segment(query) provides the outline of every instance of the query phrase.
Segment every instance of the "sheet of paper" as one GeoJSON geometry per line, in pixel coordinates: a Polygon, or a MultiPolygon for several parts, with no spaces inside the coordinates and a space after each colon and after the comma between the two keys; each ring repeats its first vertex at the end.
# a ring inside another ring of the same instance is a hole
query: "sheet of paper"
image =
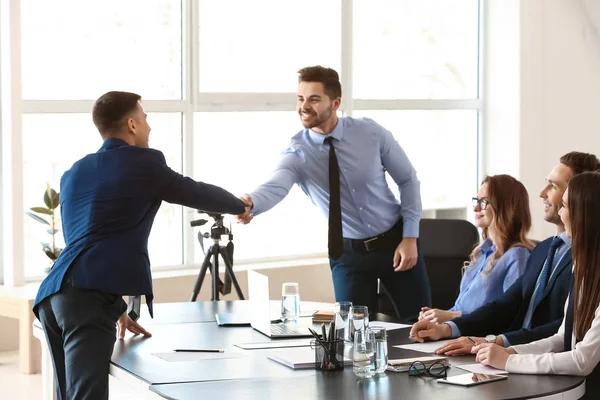
{"type": "Polygon", "coordinates": [[[413,325],[406,324],[396,323],[377,321],[370,321],[369,326],[379,326],[384,327],[388,331],[405,328],[409,328],[413,325]]]}
{"type": "Polygon", "coordinates": [[[417,351],[430,354],[436,352],[434,351],[448,343],[453,339],[448,340],[443,340],[432,342],[416,343],[401,345],[397,345],[393,347],[395,347],[404,349],[417,351]]]}
{"type": "Polygon", "coordinates": [[[230,351],[226,351],[222,353],[204,352],[174,352],[155,353],[151,354],[162,359],[169,362],[174,362],[197,361],[204,360],[225,359],[243,357],[242,353],[238,353],[230,351]]]}
{"type": "Polygon", "coordinates": [[[456,367],[473,373],[490,374],[496,374],[494,375],[503,374],[508,374],[508,372],[504,370],[497,369],[493,367],[486,366],[478,363],[471,364],[455,365],[456,367]]]}

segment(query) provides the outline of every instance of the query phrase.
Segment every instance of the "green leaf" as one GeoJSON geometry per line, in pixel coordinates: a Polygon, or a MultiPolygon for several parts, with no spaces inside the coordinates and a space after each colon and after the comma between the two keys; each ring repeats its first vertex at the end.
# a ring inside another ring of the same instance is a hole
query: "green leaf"
{"type": "Polygon", "coordinates": [[[52,215],[52,210],[48,209],[49,208],[39,207],[32,207],[34,208],[29,208],[33,211],[39,213],[48,215],[52,215]]]}
{"type": "Polygon", "coordinates": [[[56,234],[59,230],[55,228],[48,228],[47,231],[50,235],[52,235],[56,234]]]}
{"type": "Polygon", "coordinates": [[[37,215],[30,212],[26,212],[26,215],[30,216],[30,217],[39,222],[43,224],[50,225],[50,224],[48,221],[41,217],[37,215]]]}
{"type": "Polygon", "coordinates": [[[47,188],[45,193],[44,194],[44,202],[48,209],[53,210],[57,208],[59,204],[59,194],[47,184],[47,188]]]}
{"type": "Polygon", "coordinates": [[[49,248],[45,248],[44,251],[48,258],[49,258],[54,261],[58,258],[54,252],[49,248]]]}

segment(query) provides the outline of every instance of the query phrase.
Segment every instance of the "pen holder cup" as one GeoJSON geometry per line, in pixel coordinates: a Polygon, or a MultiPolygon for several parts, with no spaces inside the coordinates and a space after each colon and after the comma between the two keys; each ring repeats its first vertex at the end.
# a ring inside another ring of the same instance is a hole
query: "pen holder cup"
{"type": "Polygon", "coordinates": [[[311,341],[311,346],[315,351],[315,366],[316,370],[329,371],[340,371],[344,369],[344,340],[342,339],[331,341],[319,341],[315,340],[311,341]]]}

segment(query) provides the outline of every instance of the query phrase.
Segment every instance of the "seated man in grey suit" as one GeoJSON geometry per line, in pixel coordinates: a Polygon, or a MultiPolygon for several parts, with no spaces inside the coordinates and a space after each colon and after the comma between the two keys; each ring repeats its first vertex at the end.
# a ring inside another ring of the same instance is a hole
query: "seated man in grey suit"
{"type": "MultiPolygon", "coordinates": [[[[551,336],[557,332],[563,318],[565,302],[569,292],[572,274],[571,241],[566,235],[564,226],[558,214],[561,207],[563,195],[571,178],[576,175],[586,171],[593,171],[600,168],[600,162],[594,154],[571,152],[561,157],[560,162],[549,174],[546,185],[540,194],[544,204],[545,220],[556,225],[557,234],[541,242],[532,251],[524,274],[497,300],[483,306],[471,313],[442,324],[436,324],[426,319],[420,321],[413,325],[410,335],[417,341],[434,340],[445,338],[456,338],[462,335],[473,335],[472,339],[478,344],[486,342],[493,342],[505,347],[530,342],[551,336]]],[[[437,349],[436,353],[450,355],[469,354],[473,345],[469,338],[463,337],[437,349]]]]}

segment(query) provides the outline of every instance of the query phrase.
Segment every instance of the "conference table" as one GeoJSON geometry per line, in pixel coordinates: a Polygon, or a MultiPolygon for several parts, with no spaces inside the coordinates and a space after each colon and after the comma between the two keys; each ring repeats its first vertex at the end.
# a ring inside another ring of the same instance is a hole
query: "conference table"
{"type": "MultiPolygon", "coordinates": [[[[268,358],[268,353],[282,349],[265,349],[245,350],[241,348],[253,343],[255,347],[269,346],[273,342],[282,343],[309,339],[271,339],[248,326],[221,327],[216,324],[215,313],[250,314],[249,301],[219,301],[212,302],[169,303],[155,304],[153,320],[144,313],[139,322],[153,334],[151,338],[128,336],[115,344],[110,371],[111,375],[139,391],[139,398],[195,399],[199,398],[260,399],[389,399],[393,398],[412,399],[524,399],[529,398],[552,399],[577,399],[584,395],[584,378],[573,376],[527,375],[509,374],[508,379],[469,387],[441,384],[431,377],[411,376],[405,372],[387,372],[369,379],[356,378],[351,366],[346,366],[343,371],[327,372],[310,369],[295,370],[268,358]],[[166,360],[165,356],[177,348],[224,349],[226,353],[236,354],[234,358],[179,360],[166,360]]],[[[397,345],[412,343],[408,336],[409,327],[388,331],[389,359],[397,359],[424,356],[421,352],[393,347],[397,345]]],[[[301,307],[304,323],[310,324],[310,315],[313,311],[334,308],[331,304],[303,302],[301,307]]],[[[448,376],[467,373],[455,366],[474,362],[474,356],[451,357],[448,376]]],[[[272,311],[279,311],[280,303],[272,301],[272,311]]],[[[39,337],[40,326],[38,321],[34,326],[39,337]]],[[[42,333],[43,352],[47,351],[42,333]]],[[[45,398],[50,395],[46,384],[45,398]]]]}

